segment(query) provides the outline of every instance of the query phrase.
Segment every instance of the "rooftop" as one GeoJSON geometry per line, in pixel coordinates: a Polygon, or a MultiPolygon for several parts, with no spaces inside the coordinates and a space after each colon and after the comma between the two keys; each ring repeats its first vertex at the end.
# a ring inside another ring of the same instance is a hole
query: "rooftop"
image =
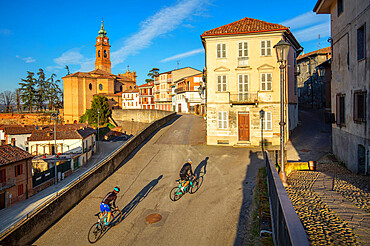
{"type": "Polygon", "coordinates": [[[201,36],[201,37],[208,36],[221,35],[240,34],[247,33],[262,32],[273,31],[284,30],[288,30],[289,32],[289,28],[279,24],[276,24],[263,21],[246,17],[246,18],[242,19],[226,25],[209,30],[204,32],[201,36]]]}
{"type": "Polygon", "coordinates": [[[10,145],[2,145],[4,146],[0,146],[0,166],[20,161],[27,159],[34,157],[26,151],[25,151],[18,147],[10,145]]]}
{"type": "Polygon", "coordinates": [[[311,56],[323,54],[331,54],[331,48],[330,46],[325,48],[324,48],[314,51],[298,56],[297,59],[298,60],[311,56]]]}

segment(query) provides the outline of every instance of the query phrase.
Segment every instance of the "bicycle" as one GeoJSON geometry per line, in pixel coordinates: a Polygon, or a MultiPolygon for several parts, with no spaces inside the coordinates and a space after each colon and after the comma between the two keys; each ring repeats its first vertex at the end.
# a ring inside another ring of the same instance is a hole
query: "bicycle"
{"type": "Polygon", "coordinates": [[[185,185],[186,181],[182,181],[179,179],[175,181],[178,182],[179,185],[172,188],[169,195],[171,200],[173,201],[177,201],[178,200],[187,192],[188,192],[191,194],[195,193],[199,188],[199,184],[200,184],[199,178],[194,178],[196,177],[192,175],[189,180],[189,184],[183,189],[182,190],[184,183],[185,185]]]}
{"type": "Polygon", "coordinates": [[[100,212],[94,215],[98,217],[98,221],[93,224],[90,229],[88,235],[88,241],[93,244],[93,243],[97,242],[106,231],[110,228],[112,228],[121,222],[122,216],[122,211],[120,211],[117,207],[116,209],[112,209],[110,222],[107,226],[105,222],[106,221],[108,214],[109,213],[103,213],[105,214],[101,216],[101,212],[100,212]]]}

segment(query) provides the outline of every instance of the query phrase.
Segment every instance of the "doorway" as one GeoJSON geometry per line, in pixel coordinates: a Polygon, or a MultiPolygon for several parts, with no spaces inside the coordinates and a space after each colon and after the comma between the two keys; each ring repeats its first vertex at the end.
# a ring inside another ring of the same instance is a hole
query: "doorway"
{"type": "Polygon", "coordinates": [[[239,141],[249,141],[250,139],[249,134],[250,136],[249,123],[249,113],[239,113],[238,116],[238,127],[239,137],[239,141]]]}

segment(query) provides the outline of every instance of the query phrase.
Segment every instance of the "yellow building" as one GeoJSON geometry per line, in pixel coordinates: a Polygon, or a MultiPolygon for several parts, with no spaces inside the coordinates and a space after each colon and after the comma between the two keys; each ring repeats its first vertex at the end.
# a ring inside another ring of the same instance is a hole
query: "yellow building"
{"type": "Polygon", "coordinates": [[[65,123],[74,123],[78,122],[80,116],[84,114],[86,110],[90,108],[93,96],[98,94],[106,96],[109,100],[110,109],[118,108],[122,108],[122,93],[123,91],[136,88],[136,72],[127,70],[125,74],[121,74],[115,75],[111,73],[110,48],[109,39],[102,23],[99,33],[96,39],[96,53],[95,70],[88,72],[77,72],[63,77],[64,103],[64,117],[65,123]]]}
{"type": "Polygon", "coordinates": [[[273,46],[282,39],[291,44],[285,75],[287,79],[287,99],[286,115],[287,129],[292,130],[298,123],[298,114],[295,69],[296,65],[295,60],[302,48],[287,27],[249,18],[244,19],[204,32],[201,37],[206,53],[206,88],[207,136],[207,145],[228,145],[261,146],[261,128],[260,109],[265,110],[263,138],[266,145],[279,145],[280,131],[280,69],[273,46]]]}

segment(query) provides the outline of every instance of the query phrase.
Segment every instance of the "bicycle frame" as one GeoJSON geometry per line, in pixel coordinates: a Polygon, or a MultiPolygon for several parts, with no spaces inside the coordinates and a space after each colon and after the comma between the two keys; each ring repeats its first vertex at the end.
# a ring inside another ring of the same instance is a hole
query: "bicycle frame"
{"type": "MultiPolygon", "coordinates": [[[[179,185],[178,189],[179,188],[176,195],[178,195],[183,194],[181,190],[181,189],[186,182],[186,180],[182,181],[183,182],[179,181],[179,185]]],[[[189,185],[187,185],[184,189],[184,193],[188,191],[189,188],[190,190],[190,186],[193,186],[193,184],[192,180],[189,179],[189,185]]]]}

